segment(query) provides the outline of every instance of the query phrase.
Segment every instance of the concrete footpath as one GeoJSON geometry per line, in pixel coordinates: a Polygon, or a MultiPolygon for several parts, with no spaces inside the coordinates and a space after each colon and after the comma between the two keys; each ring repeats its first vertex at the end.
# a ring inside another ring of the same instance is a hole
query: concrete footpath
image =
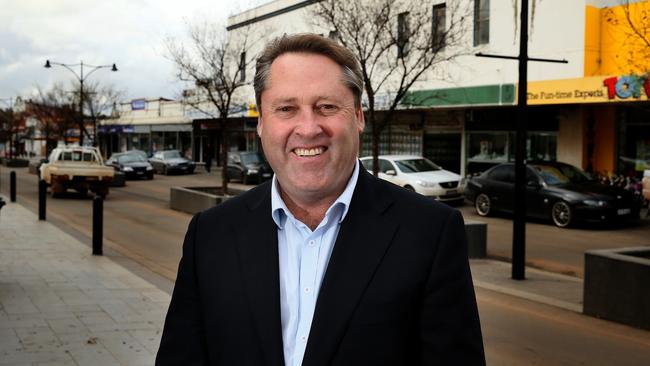
{"type": "Polygon", "coordinates": [[[91,248],[48,222],[40,222],[34,213],[15,203],[8,203],[0,212],[0,365],[152,365],[159,345],[164,318],[170,299],[169,295],[108,257],[91,255],[91,248]]]}
{"type": "MultiPolygon", "coordinates": [[[[169,291],[171,284],[165,283],[142,267],[118,256],[92,256],[90,247],[48,222],[40,222],[34,213],[15,203],[8,203],[0,212],[0,365],[153,365],[159,343],[164,319],[170,299],[169,291]]],[[[472,260],[471,265],[475,286],[578,312],[582,312],[582,281],[576,278],[527,268],[527,281],[514,281],[510,279],[510,264],[492,260],[472,260]]]]}

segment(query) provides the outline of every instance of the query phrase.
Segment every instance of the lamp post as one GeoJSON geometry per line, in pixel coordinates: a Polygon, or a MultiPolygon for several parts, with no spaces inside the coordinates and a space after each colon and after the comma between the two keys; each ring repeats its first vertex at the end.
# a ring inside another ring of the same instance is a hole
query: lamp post
{"type": "MultiPolygon", "coordinates": [[[[50,68],[54,65],[61,66],[67,69],[75,75],[80,84],[79,109],[81,121],[80,122],[80,140],[83,141],[83,130],[85,130],[84,126],[83,115],[84,91],[84,82],[86,78],[96,71],[103,68],[110,68],[112,72],[117,72],[118,70],[115,63],[111,65],[92,65],[86,64],[82,61],[78,64],[67,64],[46,60],[44,67],[46,68],[50,68]],[[90,71],[84,76],[84,66],[90,68],[90,71]],[[80,71],[78,74],[72,67],[80,66],[80,71]]],[[[97,135],[96,120],[93,118],[93,146],[97,146],[97,135]]]]}

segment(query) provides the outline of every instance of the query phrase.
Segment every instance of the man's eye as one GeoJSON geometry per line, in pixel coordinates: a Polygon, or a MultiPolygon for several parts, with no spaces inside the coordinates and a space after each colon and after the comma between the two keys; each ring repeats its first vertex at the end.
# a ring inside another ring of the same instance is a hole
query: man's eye
{"type": "Polygon", "coordinates": [[[289,112],[293,110],[291,106],[281,106],[277,108],[277,111],[280,112],[289,112]]]}
{"type": "Polygon", "coordinates": [[[339,109],[338,108],[336,105],[328,104],[322,104],[324,105],[319,105],[318,108],[321,112],[326,113],[331,113],[339,109]]]}

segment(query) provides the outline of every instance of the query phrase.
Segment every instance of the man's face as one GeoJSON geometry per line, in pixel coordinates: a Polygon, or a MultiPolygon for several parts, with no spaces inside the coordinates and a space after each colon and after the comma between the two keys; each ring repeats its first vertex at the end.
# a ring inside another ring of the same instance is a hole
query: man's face
{"type": "Polygon", "coordinates": [[[296,201],[334,200],[344,190],[356,160],[359,146],[359,135],[364,127],[363,111],[355,108],[353,93],[343,83],[342,67],[325,56],[306,53],[286,53],[275,59],[271,66],[270,75],[267,85],[261,96],[262,106],[257,129],[267,158],[274,170],[283,192],[296,201]]]}

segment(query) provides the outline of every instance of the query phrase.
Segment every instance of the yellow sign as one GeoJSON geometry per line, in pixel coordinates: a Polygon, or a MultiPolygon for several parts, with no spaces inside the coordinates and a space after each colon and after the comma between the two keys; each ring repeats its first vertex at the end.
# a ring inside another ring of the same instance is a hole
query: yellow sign
{"type": "Polygon", "coordinates": [[[259,115],[256,104],[251,104],[253,103],[249,104],[248,109],[247,117],[259,117],[259,115]]]}
{"type": "Polygon", "coordinates": [[[645,101],[650,100],[650,78],[647,74],[642,76],[634,75],[627,75],[623,76],[605,76],[534,82],[528,82],[527,104],[532,105],[565,104],[599,103],[645,101]]]}

